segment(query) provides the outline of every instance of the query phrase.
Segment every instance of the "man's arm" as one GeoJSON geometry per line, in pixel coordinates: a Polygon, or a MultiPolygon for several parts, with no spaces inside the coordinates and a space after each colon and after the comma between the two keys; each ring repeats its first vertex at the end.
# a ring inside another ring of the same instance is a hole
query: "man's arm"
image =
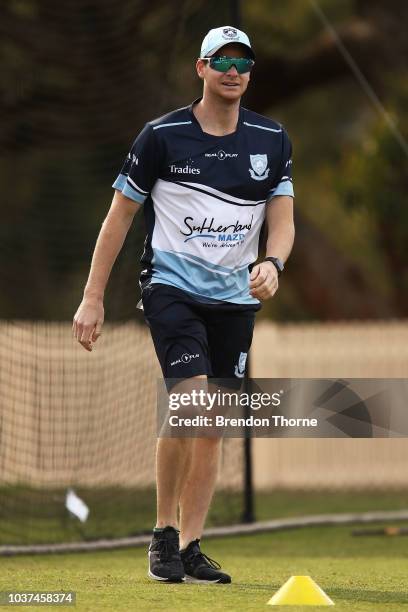
{"type": "Polygon", "coordinates": [[[104,309],[103,304],[104,292],[114,263],[121,249],[136,212],[142,207],[116,189],[110,209],[102,225],[94,251],[88,280],[85,287],[82,301],[74,317],[73,324],[73,335],[87,351],[92,351],[92,342],[95,342],[100,335],[104,319],[104,309]]]}
{"type": "MultiPolygon", "coordinates": [[[[293,213],[293,197],[284,195],[282,196],[276,196],[267,202],[266,207],[266,218],[267,234],[266,257],[276,257],[285,262],[289,256],[293,246],[295,233],[293,213]]],[[[257,299],[264,300],[273,296],[278,288],[278,274],[273,262],[267,261],[254,266],[250,276],[250,294],[257,299]]]]}

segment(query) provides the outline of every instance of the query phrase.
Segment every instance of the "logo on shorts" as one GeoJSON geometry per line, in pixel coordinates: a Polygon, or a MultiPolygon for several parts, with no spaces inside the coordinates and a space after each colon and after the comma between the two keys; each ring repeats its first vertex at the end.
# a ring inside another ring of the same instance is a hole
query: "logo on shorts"
{"type": "Polygon", "coordinates": [[[200,354],[192,354],[184,353],[180,358],[170,363],[170,367],[171,366],[177,365],[181,363],[185,363],[185,364],[189,363],[194,359],[198,358],[200,354]]]}
{"type": "Polygon", "coordinates": [[[245,368],[247,357],[247,353],[245,352],[241,352],[239,358],[238,363],[239,364],[235,366],[235,376],[239,378],[243,378],[245,373],[245,368]]]}
{"type": "Polygon", "coordinates": [[[250,156],[250,161],[252,168],[249,168],[249,172],[251,176],[251,178],[258,181],[263,180],[267,178],[269,174],[269,168],[267,168],[268,163],[267,154],[255,154],[250,156]]]}

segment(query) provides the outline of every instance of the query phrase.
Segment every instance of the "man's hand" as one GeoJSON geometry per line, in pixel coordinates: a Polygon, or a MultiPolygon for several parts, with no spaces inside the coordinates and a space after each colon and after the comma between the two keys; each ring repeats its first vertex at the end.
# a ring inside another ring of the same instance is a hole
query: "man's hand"
{"type": "Polygon", "coordinates": [[[103,302],[101,299],[84,297],[74,317],[72,331],[73,335],[87,351],[92,351],[92,344],[99,338],[104,320],[104,311],[103,302]]]}
{"type": "Polygon", "coordinates": [[[101,227],[94,251],[89,277],[84,290],[84,297],[74,317],[72,331],[73,335],[87,351],[92,351],[92,343],[96,341],[101,334],[101,330],[104,320],[103,294],[113,265],[121,249],[136,212],[142,207],[127,197],[116,189],[110,209],[101,227]]]}
{"type": "Polygon", "coordinates": [[[254,266],[250,275],[250,283],[249,287],[251,296],[260,300],[265,300],[271,298],[276,292],[278,288],[278,273],[273,263],[269,261],[266,261],[254,266]]]}

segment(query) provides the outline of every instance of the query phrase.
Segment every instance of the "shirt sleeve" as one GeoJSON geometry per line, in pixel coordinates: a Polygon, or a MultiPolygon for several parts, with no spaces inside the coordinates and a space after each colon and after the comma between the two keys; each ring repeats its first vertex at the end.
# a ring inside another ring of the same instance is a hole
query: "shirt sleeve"
{"type": "Polygon", "coordinates": [[[294,197],[293,183],[292,178],[292,145],[287,133],[284,129],[283,132],[282,162],[281,164],[280,176],[276,185],[268,194],[267,200],[275,196],[287,195],[293,197],[294,197]]]}
{"type": "Polygon", "coordinates": [[[147,123],[135,140],[127,156],[118,176],[112,186],[129,198],[140,204],[144,203],[155,183],[158,177],[157,164],[157,158],[158,154],[152,127],[147,123]]]}

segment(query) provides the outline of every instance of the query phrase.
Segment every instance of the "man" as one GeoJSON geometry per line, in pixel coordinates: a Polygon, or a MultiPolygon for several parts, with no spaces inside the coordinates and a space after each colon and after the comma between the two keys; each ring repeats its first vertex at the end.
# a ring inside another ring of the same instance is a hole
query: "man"
{"type": "MultiPolygon", "coordinates": [[[[83,300],[74,318],[73,333],[88,352],[100,335],[104,317],[103,296],[111,269],[136,212],[143,206],[147,230],[140,282],[145,315],[165,379],[181,379],[172,391],[186,389],[186,384],[213,378],[234,379],[239,385],[245,372],[245,361],[252,339],[255,312],[261,307],[260,300],[271,298],[278,288],[278,278],[290,253],[294,241],[293,192],[291,177],[291,142],[280,124],[243,108],[239,103],[248,85],[255,58],[247,34],[227,26],[211,30],[204,38],[195,70],[203,83],[203,97],[192,104],[148,123],[136,139],[114,185],[115,195],[97,241],[83,300]],[[267,258],[256,266],[260,229],[265,219],[267,226],[267,258]]],[[[232,578],[200,551],[200,539],[215,484],[221,444],[219,438],[162,438],[157,443],[157,521],[149,551],[149,577],[160,581],[179,582],[230,583],[232,578]]]]}

